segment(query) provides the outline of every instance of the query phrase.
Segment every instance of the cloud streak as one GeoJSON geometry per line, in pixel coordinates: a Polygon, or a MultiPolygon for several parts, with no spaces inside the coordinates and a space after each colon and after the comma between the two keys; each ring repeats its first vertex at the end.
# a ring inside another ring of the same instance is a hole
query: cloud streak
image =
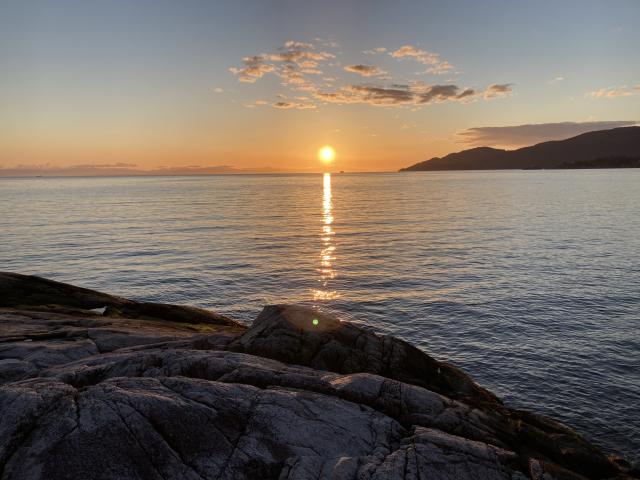
{"type": "Polygon", "coordinates": [[[636,95],[640,94],[640,85],[636,85],[633,89],[626,86],[602,88],[594,91],[589,92],[585,95],[588,97],[595,98],[602,98],[611,99],[621,97],[636,95]]]}
{"type": "Polygon", "coordinates": [[[490,99],[504,97],[511,95],[513,91],[513,84],[492,84],[487,87],[484,92],[484,99],[490,99]]]}
{"type": "Polygon", "coordinates": [[[374,65],[360,64],[355,65],[349,65],[344,67],[345,71],[358,74],[365,77],[371,77],[382,76],[388,73],[374,65]]]}
{"type": "Polygon", "coordinates": [[[314,109],[317,107],[311,103],[295,102],[283,101],[272,103],[272,107],[279,109],[314,109]]]}
{"type": "Polygon", "coordinates": [[[442,85],[428,85],[421,83],[416,83],[412,85],[397,85],[388,87],[361,85],[347,85],[334,92],[316,92],[315,97],[323,102],[341,104],[367,104],[377,106],[387,106],[410,105],[417,106],[448,101],[465,101],[477,94],[473,89],[462,89],[454,84],[442,85]]]}
{"type": "Polygon", "coordinates": [[[392,57],[401,59],[404,58],[409,58],[421,64],[429,66],[429,68],[423,73],[440,74],[447,73],[455,67],[447,61],[441,60],[439,54],[420,49],[411,45],[404,45],[398,49],[389,53],[392,57]]]}
{"type": "Polygon", "coordinates": [[[636,121],[601,121],[599,122],[569,122],[534,124],[497,127],[476,127],[457,132],[456,142],[470,146],[521,147],[552,140],[561,140],[592,131],[609,129],[635,125],[636,121]]]}

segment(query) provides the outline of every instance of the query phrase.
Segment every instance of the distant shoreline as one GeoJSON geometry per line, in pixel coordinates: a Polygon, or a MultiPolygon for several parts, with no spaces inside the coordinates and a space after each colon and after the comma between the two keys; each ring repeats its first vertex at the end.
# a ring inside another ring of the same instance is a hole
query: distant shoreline
{"type": "Polygon", "coordinates": [[[216,177],[239,176],[321,176],[327,173],[334,175],[382,175],[404,173],[432,173],[455,172],[493,172],[516,171],[536,171],[543,170],[547,171],[570,170],[612,170],[640,168],[640,165],[632,166],[584,166],[586,167],[569,166],[549,168],[496,168],[486,169],[480,168],[458,169],[420,170],[381,171],[337,172],[290,172],[268,173],[234,173],[200,174],[177,174],[169,175],[147,174],[117,175],[38,175],[6,176],[0,175],[0,180],[21,180],[44,179],[65,179],[80,178],[89,179],[112,178],[174,178],[197,177],[216,177]]]}

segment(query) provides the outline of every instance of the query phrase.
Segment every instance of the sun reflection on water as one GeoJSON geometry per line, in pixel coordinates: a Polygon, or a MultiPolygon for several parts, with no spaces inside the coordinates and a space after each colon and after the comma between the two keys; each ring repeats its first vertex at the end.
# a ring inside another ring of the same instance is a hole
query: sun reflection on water
{"type": "Polygon", "coordinates": [[[334,220],[333,213],[332,195],[331,186],[331,173],[325,173],[323,177],[322,223],[321,238],[323,248],[320,253],[320,266],[319,268],[321,288],[314,290],[314,300],[330,300],[338,297],[337,291],[329,289],[329,281],[337,276],[333,267],[333,263],[335,259],[335,247],[333,239],[335,232],[332,226],[334,220]]]}

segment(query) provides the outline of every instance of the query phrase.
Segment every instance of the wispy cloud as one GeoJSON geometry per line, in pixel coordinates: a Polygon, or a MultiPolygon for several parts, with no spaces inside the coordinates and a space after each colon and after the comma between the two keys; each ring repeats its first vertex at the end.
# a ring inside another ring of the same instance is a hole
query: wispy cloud
{"type": "Polygon", "coordinates": [[[312,43],[293,40],[289,40],[275,53],[264,53],[243,58],[243,67],[230,67],[231,72],[238,76],[238,81],[246,83],[254,83],[268,73],[272,73],[280,77],[284,86],[291,86],[298,90],[310,89],[310,83],[307,79],[306,75],[322,75],[321,64],[335,58],[335,54],[325,51],[318,51],[312,43]]]}
{"type": "Polygon", "coordinates": [[[392,57],[397,58],[402,58],[407,57],[411,58],[420,63],[427,65],[433,65],[439,62],[439,55],[435,53],[429,52],[418,48],[411,45],[404,45],[398,49],[389,53],[392,57]]]}
{"type": "Polygon", "coordinates": [[[511,95],[513,91],[513,84],[492,84],[487,87],[484,92],[484,99],[490,99],[503,97],[511,95]]]}
{"type": "Polygon", "coordinates": [[[418,98],[420,104],[439,102],[450,100],[460,100],[467,99],[475,94],[474,89],[467,89],[461,90],[458,86],[449,84],[450,85],[419,85],[416,87],[418,98]]]}
{"type": "Polygon", "coordinates": [[[272,61],[277,62],[290,62],[299,64],[303,61],[308,60],[316,62],[336,57],[332,54],[327,52],[319,52],[297,49],[293,49],[280,53],[272,54],[267,57],[272,61]]]}
{"type": "Polygon", "coordinates": [[[386,75],[387,72],[383,70],[377,66],[373,65],[359,64],[354,65],[349,65],[344,67],[345,71],[358,74],[365,77],[373,77],[386,75]]]}
{"type": "Polygon", "coordinates": [[[545,141],[566,139],[586,132],[635,125],[636,121],[601,121],[597,122],[570,122],[550,123],[495,127],[475,127],[458,132],[456,141],[470,146],[487,146],[518,147],[531,145],[545,141]]]}
{"type": "Polygon", "coordinates": [[[559,75],[555,77],[547,82],[549,84],[554,84],[565,80],[565,77],[561,75],[559,75]]]}
{"type": "Polygon", "coordinates": [[[285,41],[284,48],[289,49],[314,49],[315,47],[314,45],[310,43],[297,41],[293,40],[285,41]]]}
{"type": "Polygon", "coordinates": [[[419,63],[429,66],[426,71],[421,73],[442,74],[447,73],[455,67],[452,64],[445,60],[441,60],[439,54],[421,49],[411,45],[405,45],[395,50],[388,53],[395,58],[409,58],[419,63]]]}
{"type": "Polygon", "coordinates": [[[414,105],[423,105],[448,101],[459,101],[467,99],[471,96],[475,95],[475,91],[471,89],[462,89],[455,85],[428,85],[417,82],[412,85],[398,85],[390,87],[386,87],[359,85],[348,85],[334,92],[316,92],[316,98],[326,103],[349,104],[359,103],[379,106],[414,105]]]}
{"type": "Polygon", "coordinates": [[[228,70],[239,76],[239,81],[246,83],[252,83],[261,78],[267,73],[275,71],[275,67],[272,65],[265,64],[265,57],[262,55],[256,55],[243,58],[244,67],[232,67],[228,70]]]}
{"type": "Polygon", "coordinates": [[[385,47],[379,47],[363,51],[364,54],[370,55],[379,54],[387,52],[387,48],[385,47]]]}
{"type": "Polygon", "coordinates": [[[316,107],[313,103],[296,102],[281,101],[279,102],[272,103],[272,107],[279,109],[315,109],[316,107]]]}
{"type": "Polygon", "coordinates": [[[606,98],[610,99],[640,94],[640,85],[636,85],[633,89],[626,86],[602,88],[594,91],[589,92],[585,95],[588,97],[595,98],[606,98]]]}

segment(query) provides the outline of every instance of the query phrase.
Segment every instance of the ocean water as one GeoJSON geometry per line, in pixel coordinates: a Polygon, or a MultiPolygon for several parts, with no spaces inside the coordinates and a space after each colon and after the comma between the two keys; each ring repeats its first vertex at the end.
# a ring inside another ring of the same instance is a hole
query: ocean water
{"type": "Polygon", "coordinates": [[[39,275],[137,299],[199,305],[250,323],[266,303],[306,303],[337,311],[344,317],[409,340],[431,354],[459,366],[514,407],[530,409],[566,422],[606,449],[640,460],[640,170],[596,170],[588,171],[532,171],[174,177],[0,179],[0,269],[39,275]]]}

